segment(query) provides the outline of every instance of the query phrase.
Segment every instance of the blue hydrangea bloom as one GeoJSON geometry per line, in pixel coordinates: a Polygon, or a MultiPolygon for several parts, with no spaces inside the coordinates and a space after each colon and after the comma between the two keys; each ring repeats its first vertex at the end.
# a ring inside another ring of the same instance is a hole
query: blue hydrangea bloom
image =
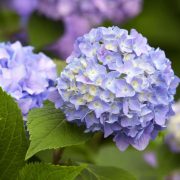
{"type": "Polygon", "coordinates": [[[86,125],[86,132],[102,131],[105,137],[112,135],[115,142],[119,149],[123,151],[130,145],[139,150],[143,150],[148,144],[150,140],[155,138],[158,132],[166,127],[167,120],[173,113],[172,106],[175,92],[179,82],[179,78],[175,76],[171,67],[171,63],[166,57],[164,52],[158,48],[156,49],[149,46],[146,39],[134,29],[131,30],[129,35],[126,30],[115,27],[101,27],[96,29],[92,29],[89,33],[79,37],[75,43],[73,52],[67,60],[68,64],[57,80],[57,87],[59,96],[57,101],[54,97],[56,103],[56,107],[60,107],[64,112],[68,121],[77,123],[77,125],[86,125]]]}
{"type": "Polygon", "coordinates": [[[48,97],[49,93],[53,88],[56,77],[56,66],[51,59],[46,56],[42,53],[37,54],[33,53],[33,48],[29,46],[23,47],[20,42],[16,42],[12,44],[8,43],[0,43],[0,87],[9,94],[16,100],[20,107],[24,116],[26,116],[29,111],[33,108],[41,107],[43,103],[48,97]]]}

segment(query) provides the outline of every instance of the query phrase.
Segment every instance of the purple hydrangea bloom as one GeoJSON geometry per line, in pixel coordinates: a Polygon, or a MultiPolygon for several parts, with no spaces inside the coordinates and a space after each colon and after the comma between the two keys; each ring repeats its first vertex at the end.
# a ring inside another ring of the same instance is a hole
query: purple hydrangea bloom
{"type": "Polygon", "coordinates": [[[121,23],[130,18],[134,17],[140,12],[142,4],[142,0],[110,0],[112,1],[106,0],[91,0],[93,1],[86,0],[82,1],[78,0],[56,0],[52,1],[46,0],[38,1],[38,11],[47,16],[53,19],[58,20],[62,20],[65,25],[65,33],[63,37],[58,40],[52,48],[57,54],[63,58],[67,58],[73,50],[73,43],[76,38],[86,33],[93,27],[98,25],[102,23],[106,20],[109,20],[115,23],[121,23]],[[71,42],[68,46],[64,46],[64,44],[68,43],[71,42]]]}
{"type": "Polygon", "coordinates": [[[38,10],[43,14],[51,18],[56,20],[63,19],[72,15],[79,15],[83,17],[84,15],[89,21],[96,22],[101,22],[102,20],[102,15],[97,8],[95,2],[94,4],[94,1],[83,0],[85,1],[77,0],[55,0],[51,1],[47,0],[39,0],[38,3],[38,10]]]}
{"type": "Polygon", "coordinates": [[[39,0],[38,3],[38,10],[49,17],[57,20],[74,15],[79,15],[83,17],[85,17],[92,23],[97,23],[101,22],[106,19],[113,20],[111,21],[117,22],[121,22],[127,19],[128,18],[133,17],[138,14],[141,8],[142,2],[142,0],[110,0],[112,1],[106,0],[94,0],[90,1],[86,0],[83,1],[79,0],[51,0],[53,1],[45,0],[39,0]]]}
{"type": "Polygon", "coordinates": [[[41,107],[44,100],[46,100],[50,92],[54,85],[54,82],[56,78],[56,66],[51,59],[50,59],[42,53],[37,54],[33,53],[33,48],[29,46],[23,47],[18,41],[12,44],[8,43],[0,43],[0,87],[9,94],[16,100],[20,107],[24,116],[26,116],[29,111],[33,108],[41,107]]]}
{"type": "Polygon", "coordinates": [[[142,4],[142,0],[110,0],[112,1],[106,0],[97,0],[99,1],[93,0],[93,2],[100,13],[103,14],[103,17],[117,23],[122,22],[137,15],[140,12],[142,4]]]}
{"type": "Polygon", "coordinates": [[[180,151],[180,102],[177,102],[173,107],[174,110],[176,115],[172,117],[169,121],[168,126],[168,136],[167,134],[165,141],[166,139],[166,142],[169,146],[172,152],[176,152],[179,153],[180,151]]]}
{"type": "Polygon", "coordinates": [[[57,81],[57,87],[59,96],[56,102],[56,107],[60,107],[64,112],[68,121],[75,122],[86,126],[86,132],[103,131],[105,137],[112,135],[116,143],[120,150],[125,150],[130,144],[137,149],[142,150],[148,145],[150,139],[154,139],[159,131],[165,128],[167,119],[173,114],[172,105],[176,88],[180,79],[176,77],[171,67],[171,62],[165,56],[164,52],[159,49],[154,49],[147,44],[147,39],[145,38],[135,30],[131,30],[130,34],[125,30],[115,27],[104,28],[104,26],[96,29],[92,29],[89,33],[79,37],[75,43],[73,52],[67,60],[68,64],[57,81]]]}

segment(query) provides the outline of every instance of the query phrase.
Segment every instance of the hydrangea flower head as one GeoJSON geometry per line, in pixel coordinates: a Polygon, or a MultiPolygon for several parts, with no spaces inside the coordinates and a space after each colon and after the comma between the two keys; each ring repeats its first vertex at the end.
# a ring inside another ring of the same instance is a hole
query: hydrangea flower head
{"type": "Polygon", "coordinates": [[[66,17],[68,17],[72,15],[79,15],[85,17],[91,21],[92,22],[98,22],[98,23],[104,20],[104,19],[108,19],[117,22],[121,22],[128,18],[132,17],[138,14],[141,8],[142,2],[142,0],[110,0],[112,1],[106,0],[94,0],[90,1],[86,0],[83,1],[79,0],[55,0],[51,1],[47,0],[38,0],[38,10],[47,16],[54,19],[62,19],[66,17]]]}
{"type": "Polygon", "coordinates": [[[115,27],[104,28],[104,26],[96,29],[92,29],[89,33],[77,39],[73,52],[67,60],[68,64],[58,79],[57,86],[58,92],[60,96],[56,102],[56,106],[61,108],[66,115],[68,121],[77,123],[77,125],[86,125],[86,132],[103,131],[105,137],[112,135],[116,143],[120,150],[125,150],[130,144],[137,149],[142,150],[146,147],[151,139],[155,138],[158,132],[166,127],[167,119],[173,114],[172,105],[175,93],[179,80],[175,75],[171,67],[171,62],[166,58],[165,54],[162,50],[153,48],[149,46],[146,39],[134,29],[130,31],[130,35],[126,30],[115,27]]]}
{"type": "Polygon", "coordinates": [[[174,111],[175,111],[175,115],[169,120],[168,125],[168,135],[166,137],[166,142],[169,146],[172,151],[175,152],[180,152],[180,101],[176,103],[173,107],[174,111]]]}
{"type": "Polygon", "coordinates": [[[29,111],[33,108],[42,107],[43,101],[47,99],[50,91],[51,91],[51,87],[53,88],[56,77],[56,66],[51,59],[46,56],[42,53],[37,54],[33,53],[33,48],[29,46],[23,47],[18,41],[12,44],[8,43],[0,43],[0,87],[9,94],[16,100],[20,107],[24,116],[26,116],[29,111]]]}
{"type": "Polygon", "coordinates": [[[64,22],[65,30],[64,36],[57,41],[51,48],[53,50],[62,58],[66,58],[69,56],[73,49],[72,43],[64,47],[64,45],[70,42],[74,42],[77,37],[81,36],[89,31],[93,27],[97,26],[107,20],[111,21],[115,23],[121,23],[127,20],[136,16],[141,10],[142,4],[142,0],[90,0],[92,1],[86,0],[55,0],[51,1],[47,0],[39,0],[37,9],[41,13],[45,15],[50,18],[57,20],[61,20],[64,22]]]}

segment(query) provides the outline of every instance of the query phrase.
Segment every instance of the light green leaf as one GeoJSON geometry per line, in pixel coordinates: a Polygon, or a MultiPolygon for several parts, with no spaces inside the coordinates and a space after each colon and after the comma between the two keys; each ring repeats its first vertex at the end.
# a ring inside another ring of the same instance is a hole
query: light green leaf
{"type": "Polygon", "coordinates": [[[18,179],[19,180],[46,180],[44,179],[53,180],[74,180],[80,173],[85,167],[84,165],[78,166],[60,166],[47,164],[37,163],[35,164],[29,164],[24,167],[20,172],[18,179]]]}
{"type": "Polygon", "coordinates": [[[136,178],[130,173],[122,169],[113,167],[97,166],[93,165],[89,165],[77,178],[77,180],[136,180],[136,178]]]}
{"type": "Polygon", "coordinates": [[[11,97],[4,92],[3,92],[1,88],[0,89],[0,178],[1,180],[14,179],[18,174],[18,170],[24,165],[24,161],[25,155],[27,148],[26,136],[25,135],[22,117],[21,112],[16,104],[11,97]]]}
{"type": "Polygon", "coordinates": [[[26,159],[30,158],[32,156],[41,150],[52,149],[69,146],[76,145],[83,143],[89,139],[90,135],[83,132],[83,130],[76,125],[70,123],[66,121],[64,115],[59,109],[55,109],[54,105],[51,103],[46,103],[43,108],[33,110],[29,113],[27,126],[30,134],[30,146],[28,150],[26,155],[26,159]]]}
{"type": "Polygon", "coordinates": [[[62,26],[60,26],[60,21],[56,22],[46,18],[46,17],[35,14],[33,14],[30,19],[29,21],[28,28],[28,32],[29,36],[30,44],[36,47],[36,49],[38,49],[50,44],[57,40],[60,36],[62,34],[63,30],[62,26]]]}

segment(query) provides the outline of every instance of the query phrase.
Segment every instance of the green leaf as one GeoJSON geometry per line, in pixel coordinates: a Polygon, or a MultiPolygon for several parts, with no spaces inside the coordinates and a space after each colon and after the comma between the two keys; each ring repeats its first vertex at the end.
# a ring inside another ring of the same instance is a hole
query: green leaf
{"type": "Polygon", "coordinates": [[[80,173],[85,167],[84,165],[78,166],[60,166],[47,164],[37,163],[35,164],[29,164],[24,167],[20,172],[18,179],[19,180],[46,180],[44,179],[53,180],[74,180],[80,173]]]}
{"type": "Polygon", "coordinates": [[[29,21],[28,28],[28,32],[29,36],[30,44],[36,47],[36,49],[38,49],[43,47],[52,43],[59,38],[63,31],[63,29],[61,25],[60,21],[56,22],[46,18],[46,17],[35,14],[33,14],[30,19],[29,21]]]}
{"type": "Polygon", "coordinates": [[[77,178],[77,180],[136,180],[136,179],[133,175],[126,171],[122,169],[114,167],[105,167],[101,166],[89,165],[77,178]]]}
{"type": "Polygon", "coordinates": [[[29,113],[27,126],[30,134],[30,146],[28,150],[26,155],[26,159],[30,158],[32,156],[38,152],[43,150],[50,149],[55,149],[57,148],[69,146],[76,145],[83,143],[89,139],[90,135],[83,132],[83,129],[77,127],[77,125],[69,123],[65,120],[64,114],[58,109],[55,109],[54,105],[51,103],[46,103],[43,108],[33,110],[29,113]]]}
{"type": "Polygon", "coordinates": [[[10,96],[3,92],[1,88],[0,89],[0,178],[1,180],[14,179],[18,174],[18,170],[24,165],[24,161],[25,155],[27,149],[27,145],[25,133],[23,123],[21,112],[17,105],[10,96]]]}

